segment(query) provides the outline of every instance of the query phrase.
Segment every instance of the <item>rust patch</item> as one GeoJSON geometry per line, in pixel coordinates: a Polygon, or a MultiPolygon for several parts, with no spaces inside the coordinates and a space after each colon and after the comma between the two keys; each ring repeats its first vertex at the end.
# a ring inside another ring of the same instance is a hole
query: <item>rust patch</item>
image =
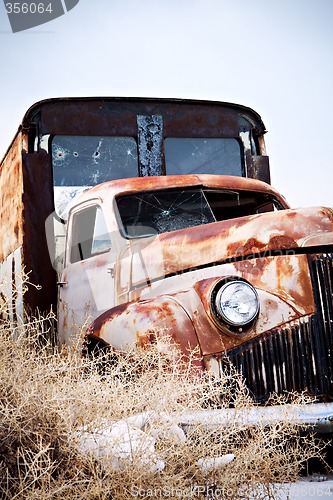
{"type": "Polygon", "coordinates": [[[287,250],[297,248],[298,246],[297,242],[292,238],[286,235],[272,235],[267,243],[260,241],[253,237],[249,238],[245,243],[240,242],[236,242],[228,245],[227,249],[228,255],[232,256],[236,258],[240,256],[247,256],[264,252],[268,251],[287,250]]]}
{"type": "Polygon", "coordinates": [[[243,245],[241,242],[236,242],[228,245],[227,249],[228,255],[235,257],[253,254],[261,252],[267,248],[267,244],[263,243],[252,237],[253,238],[249,238],[243,245]]]}
{"type": "Polygon", "coordinates": [[[223,276],[218,276],[220,277],[215,277],[207,279],[202,280],[195,283],[193,288],[197,293],[203,302],[205,296],[206,297],[209,296],[210,292],[214,286],[222,277],[223,276]]]}
{"type": "Polygon", "coordinates": [[[156,300],[153,305],[150,301],[140,303],[140,314],[144,315],[148,317],[154,316],[163,321],[167,319],[173,325],[177,323],[174,317],[174,313],[170,306],[167,302],[164,302],[156,300]]]}
{"type": "Polygon", "coordinates": [[[157,342],[158,335],[157,337],[156,331],[150,330],[152,331],[147,330],[144,335],[139,335],[138,337],[138,341],[137,343],[139,347],[143,348],[147,348],[152,345],[155,345],[157,342]]]}
{"type": "Polygon", "coordinates": [[[91,325],[87,329],[87,335],[91,335],[95,337],[100,337],[100,335],[104,325],[108,322],[111,321],[122,314],[126,312],[131,303],[125,303],[115,307],[105,312],[95,319],[91,325]]]}
{"type": "Polygon", "coordinates": [[[293,267],[288,259],[283,258],[277,260],[276,271],[277,285],[277,289],[280,289],[279,290],[283,288],[281,284],[286,277],[289,281],[290,280],[294,272],[294,268],[293,267]]]}
{"type": "MultiPolygon", "coordinates": [[[[314,313],[314,301],[313,290],[309,272],[308,262],[306,257],[301,256],[298,259],[298,268],[296,277],[297,281],[297,286],[293,287],[293,288],[290,292],[296,304],[301,304],[308,313],[314,313]]],[[[293,267],[288,267],[286,262],[286,268],[285,273],[287,277],[292,278],[294,271],[293,267]]],[[[286,287],[281,283],[281,273],[279,277],[280,279],[280,290],[286,287]]],[[[283,272],[283,269],[280,270],[283,272]]]]}
{"type": "Polygon", "coordinates": [[[161,337],[165,335],[172,340],[174,344],[179,346],[182,352],[186,354],[197,345],[197,339],[193,332],[193,328],[189,318],[186,317],[182,308],[177,305],[175,310],[175,303],[165,298],[161,297],[154,300],[138,303],[134,308],[133,314],[138,313],[134,318],[134,322],[137,332],[137,337],[140,344],[146,345],[153,336],[161,337]],[[147,318],[153,324],[153,328],[147,330],[142,327],[142,322],[145,322],[147,318]],[[182,326],[180,327],[180,322],[182,326]]]}
{"type": "Polygon", "coordinates": [[[234,268],[238,271],[243,275],[249,275],[247,274],[253,275],[254,278],[257,279],[258,275],[262,275],[263,272],[268,263],[266,258],[255,258],[253,259],[245,259],[234,263],[234,268]]]}
{"type": "Polygon", "coordinates": [[[22,201],[23,183],[21,163],[21,144],[22,138],[19,134],[1,165],[0,174],[1,207],[0,218],[0,262],[3,261],[21,245],[23,241],[23,206],[22,201]]]}
{"type": "Polygon", "coordinates": [[[198,346],[198,339],[190,319],[181,305],[170,297],[162,297],[119,305],[103,314],[92,323],[87,332],[88,335],[100,338],[107,343],[110,338],[111,346],[114,338],[116,342],[121,341],[124,328],[137,345],[145,348],[156,343],[157,339],[167,338],[170,343],[176,347],[179,352],[195,366],[202,367],[201,354],[192,357],[193,352],[198,346]]]}
{"type": "Polygon", "coordinates": [[[14,233],[18,241],[19,237],[19,226],[18,222],[17,222],[14,227],[14,233]]]}
{"type": "Polygon", "coordinates": [[[297,217],[297,212],[292,210],[290,210],[287,212],[286,213],[285,215],[287,219],[288,218],[292,219],[297,217]]]}
{"type": "Polygon", "coordinates": [[[286,235],[275,235],[271,236],[269,241],[268,246],[271,249],[284,250],[296,248],[298,247],[298,243],[292,238],[286,235]]]}

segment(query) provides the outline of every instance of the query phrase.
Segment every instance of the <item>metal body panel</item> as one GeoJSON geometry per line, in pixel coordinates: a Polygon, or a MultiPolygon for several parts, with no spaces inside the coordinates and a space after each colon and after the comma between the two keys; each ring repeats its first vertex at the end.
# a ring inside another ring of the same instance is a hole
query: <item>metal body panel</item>
{"type": "MultiPolygon", "coordinates": [[[[144,247],[141,252],[136,252],[133,267],[132,284],[138,286],[148,280],[151,281],[177,273],[182,273],[194,268],[211,265],[224,261],[240,259],[236,267],[250,274],[252,265],[252,274],[263,272],[264,261],[259,257],[254,263],[248,261],[245,257],[271,252],[282,252],[288,250],[292,251],[306,245],[308,235],[331,231],[333,226],[331,210],[320,208],[281,211],[213,223],[158,235],[150,245],[144,247]],[[140,261],[145,262],[145,266],[140,265],[140,261]],[[160,260],[155,256],[160,255],[160,260]]],[[[283,294],[283,285],[279,288],[283,294]]]]}
{"type": "MultiPolygon", "coordinates": [[[[284,256],[279,258],[281,263],[287,259],[288,263],[287,268],[294,273],[298,287],[293,286],[292,280],[288,289],[284,291],[283,297],[280,296],[278,288],[281,277],[276,271],[280,267],[276,257],[269,258],[273,270],[268,273],[270,277],[267,282],[255,276],[251,281],[258,291],[260,302],[260,313],[257,321],[251,330],[240,335],[231,335],[221,330],[214,320],[209,303],[212,289],[217,282],[224,276],[244,276],[235,268],[234,264],[226,264],[206,269],[202,272],[194,272],[162,280],[163,286],[154,285],[141,295],[141,299],[111,309],[103,314],[103,321],[98,320],[92,324],[91,331],[94,337],[98,337],[113,346],[124,349],[132,347],[140,336],[149,337],[149,332],[162,330],[160,316],[155,317],[156,301],[167,301],[174,300],[179,306],[176,311],[175,322],[177,326],[177,335],[179,342],[185,343],[190,331],[194,330],[196,337],[196,346],[200,348],[201,355],[222,353],[247,342],[278,326],[314,313],[314,304],[310,279],[302,279],[302,269],[306,261],[305,256],[284,256]],[[187,328],[183,325],[181,318],[185,312],[190,321],[187,328]],[[212,275],[213,277],[199,280],[200,274],[212,275]],[[135,320],[138,316],[147,318],[145,322],[135,320]],[[132,334],[129,338],[123,332],[132,330],[132,334]],[[130,322],[131,327],[123,327],[130,322]]],[[[170,323],[174,320],[170,313],[170,323]]],[[[167,331],[170,326],[167,322],[167,331]]]]}
{"type": "Polygon", "coordinates": [[[276,197],[284,208],[291,208],[282,195],[271,186],[260,180],[233,176],[223,175],[195,174],[188,174],[186,175],[140,177],[128,179],[120,179],[104,183],[90,189],[81,195],[78,202],[82,202],[97,196],[104,200],[132,193],[138,193],[144,191],[178,188],[185,188],[199,186],[204,186],[208,188],[231,189],[248,191],[248,190],[261,192],[276,197]]]}
{"type": "Polygon", "coordinates": [[[20,268],[29,274],[29,285],[24,297],[24,308],[31,312],[38,310],[46,313],[51,308],[56,309],[56,279],[50,260],[46,243],[45,226],[45,220],[53,212],[53,192],[50,162],[48,156],[44,154],[32,155],[26,154],[22,148],[26,141],[24,134],[20,133],[16,138],[12,148],[8,152],[0,167],[0,187],[1,199],[0,222],[0,262],[5,262],[17,249],[21,248],[21,259],[20,268]],[[42,294],[37,287],[42,287],[42,294]]]}
{"type": "Polygon", "coordinates": [[[45,226],[45,221],[54,211],[51,165],[48,156],[42,151],[38,154],[29,154],[23,153],[22,158],[23,184],[23,207],[24,226],[23,249],[23,261],[26,270],[30,272],[29,280],[32,285],[28,287],[25,298],[27,306],[30,311],[40,310],[43,314],[51,309],[56,310],[56,273],[52,266],[48,250],[45,226]]]}
{"type": "Polygon", "coordinates": [[[183,307],[174,296],[162,296],[140,302],[134,302],[117,306],[96,319],[88,329],[88,334],[105,342],[117,349],[125,351],[136,345],[143,347],[153,344],[157,344],[160,351],[177,347],[174,351],[175,359],[182,355],[191,360],[193,366],[202,368],[202,359],[198,350],[197,355],[193,355],[198,345],[197,338],[191,319],[183,307]]]}
{"type": "Polygon", "coordinates": [[[23,189],[23,174],[21,166],[21,137],[17,137],[12,148],[5,157],[0,170],[0,186],[1,200],[0,223],[0,262],[4,260],[18,248],[23,244],[23,201],[22,197],[23,189]]]}
{"type": "Polygon", "coordinates": [[[115,293],[114,276],[110,271],[114,264],[114,257],[111,252],[103,255],[93,257],[83,261],[74,263],[66,267],[61,280],[65,284],[59,288],[58,297],[58,334],[60,343],[68,344],[78,338],[79,334],[84,332],[84,326],[88,326],[94,319],[110,308],[110,304],[115,304],[115,293]]]}
{"type": "Polygon", "coordinates": [[[24,321],[24,302],[23,291],[24,287],[23,283],[22,252],[22,247],[19,247],[0,263],[0,302],[2,307],[1,310],[2,315],[15,327],[24,321]]]}
{"type": "MultiPolygon", "coordinates": [[[[266,130],[261,118],[255,111],[248,107],[236,104],[222,102],[175,99],[123,98],[98,97],[94,98],[77,98],[49,99],[35,104],[28,110],[23,120],[23,128],[31,127],[32,123],[45,133],[61,134],[96,135],[137,135],[137,115],[160,115],[165,117],[164,124],[164,132],[166,137],[175,135],[185,137],[198,136],[204,137],[208,134],[213,137],[231,137],[238,136],[240,128],[239,117],[245,117],[251,122],[258,135],[262,136],[266,130]]],[[[263,150],[260,154],[265,154],[263,150]]]]}

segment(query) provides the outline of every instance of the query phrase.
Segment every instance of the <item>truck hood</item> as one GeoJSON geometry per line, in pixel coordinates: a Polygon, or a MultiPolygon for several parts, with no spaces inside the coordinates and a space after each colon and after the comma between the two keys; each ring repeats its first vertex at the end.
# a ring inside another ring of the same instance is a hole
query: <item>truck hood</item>
{"type": "Polygon", "coordinates": [[[299,248],[333,244],[333,210],[325,207],[290,209],[206,224],[185,229],[178,230],[158,235],[148,243],[147,240],[132,240],[131,244],[132,258],[132,285],[138,284],[148,280],[154,280],[195,268],[267,252],[294,250],[299,248]]]}

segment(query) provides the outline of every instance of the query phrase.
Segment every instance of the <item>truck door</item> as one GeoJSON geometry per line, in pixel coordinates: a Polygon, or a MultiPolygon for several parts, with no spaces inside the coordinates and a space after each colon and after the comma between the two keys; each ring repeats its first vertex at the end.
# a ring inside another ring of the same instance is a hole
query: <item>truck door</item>
{"type": "Polygon", "coordinates": [[[58,331],[60,343],[71,343],[80,333],[80,329],[89,325],[92,320],[114,305],[115,292],[114,288],[114,269],[116,253],[112,245],[111,237],[106,224],[106,219],[100,204],[90,202],[79,205],[71,212],[68,223],[65,265],[59,284],[58,299],[58,331]]]}

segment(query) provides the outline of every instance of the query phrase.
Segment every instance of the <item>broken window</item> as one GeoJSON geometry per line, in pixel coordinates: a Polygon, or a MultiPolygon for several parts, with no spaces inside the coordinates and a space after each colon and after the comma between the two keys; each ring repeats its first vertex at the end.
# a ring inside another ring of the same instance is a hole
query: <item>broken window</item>
{"type": "Polygon", "coordinates": [[[117,205],[126,237],[133,238],[144,237],[192,227],[217,221],[226,220],[271,211],[283,209],[279,202],[266,193],[244,191],[192,188],[188,189],[174,189],[132,194],[117,198],[117,205]]]}
{"type": "Polygon", "coordinates": [[[210,189],[205,191],[206,197],[215,217],[218,221],[242,217],[266,212],[270,212],[283,209],[280,203],[272,196],[266,193],[259,192],[228,190],[218,190],[210,189]]]}
{"type": "Polygon", "coordinates": [[[242,158],[241,145],[237,139],[231,138],[167,138],[164,143],[166,164],[166,173],[169,175],[178,175],[192,173],[201,173],[212,174],[233,175],[240,176],[244,175],[242,158]]]}
{"type": "Polygon", "coordinates": [[[138,176],[138,156],[136,140],[132,137],[70,136],[56,135],[50,138],[53,170],[53,180],[55,188],[55,206],[57,214],[63,219],[67,218],[68,205],[76,196],[89,187],[111,180],[138,176]]]}
{"type": "Polygon", "coordinates": [[[109,137],[75,136],[54,136],[52,140],[52,155],[54,182],[54,186],[92,186],[110,180],[132,177],[138,175],[138,164],[137,145],[135,139],[131,137],[109,137]]]}
{"type": "Polygon", "coordinates": [[[216,221],[202,190],[169,190],[167,191],[159,191],[126,196],[118,199],[117,203],[124,229],[125,235],[130,238],[146,236],[158,233],[163,233],[204,224],[216,221]]]}

